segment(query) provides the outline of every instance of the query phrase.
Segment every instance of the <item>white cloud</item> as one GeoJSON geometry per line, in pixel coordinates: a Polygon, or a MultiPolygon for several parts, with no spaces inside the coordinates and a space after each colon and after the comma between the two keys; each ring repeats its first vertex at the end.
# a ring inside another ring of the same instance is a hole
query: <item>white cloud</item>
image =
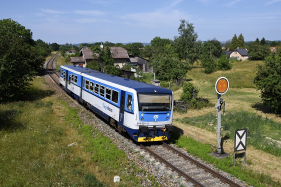
{"type": "Polygon", "coordinates": [[[96,10],[88,11],[84,11],[76,10],[75,13],[83,15],[94,16],[101,16],[106,14],[107,13],[96,10]]]}
{"type": "Polygon", "coordinates": [[[91,18],[83,18],[79,19],[75,19],[74,21],[78,23],[95,23],[99,21],[99,20],[91,18]]]}
{"type": "Polygon", "coordinates": [[[242,0],[236,0],[229,3],[223,5],[225,6],[231,6],[239,2],[240,1],[242,0]]]}
{"type": "Polygon", "coordinates": [[[65,13],[67,12],[54,10],[46,9],[41,9],[41,11],[45,12],[43,13],[57,14],[65,13]]]}
{"type": "Polygon", "coordinates": [[[281,0],[271,0],[273,1],[269,1],[266,5],[268,5],[278,2],[280,2],[281,0]]]}

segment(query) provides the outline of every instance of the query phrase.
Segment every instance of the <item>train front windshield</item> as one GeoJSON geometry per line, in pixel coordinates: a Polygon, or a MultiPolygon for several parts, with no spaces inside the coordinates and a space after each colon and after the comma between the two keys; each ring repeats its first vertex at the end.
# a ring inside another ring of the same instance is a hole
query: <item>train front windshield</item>
{"type": "Polygon", "coordinates": [[[138,94],[139,110],[140,111],[171,111],[172,105],[172,95],[162,94],[138,94]]]}

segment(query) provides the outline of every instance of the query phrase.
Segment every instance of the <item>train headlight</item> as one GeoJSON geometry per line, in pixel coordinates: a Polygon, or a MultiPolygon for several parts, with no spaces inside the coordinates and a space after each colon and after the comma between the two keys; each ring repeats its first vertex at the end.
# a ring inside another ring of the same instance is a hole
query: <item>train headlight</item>
{"type": "Polygon", "coordinates": [[[141,113],[141,117],[142,116],[145,114],[141,113]]]}
{"type": "Polygon", "coordinates": [[[169,116],[169,113],[167,113],[167,116],[169,116]]]}
{"type": "Polygon", "coordinates": [[[169,118],[170,117],[165,118],[168,120],[169,118]]]}
{"type": "Polygon", "coordinates": [[[142,120],[144,120],[143,116],[141,119],[142,120]]]}

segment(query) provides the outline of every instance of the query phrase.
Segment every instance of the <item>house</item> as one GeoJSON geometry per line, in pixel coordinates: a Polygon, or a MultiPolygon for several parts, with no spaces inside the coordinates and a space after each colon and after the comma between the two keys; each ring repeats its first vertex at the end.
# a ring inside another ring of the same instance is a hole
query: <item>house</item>
{"type": "Polygon", "coordinates": [[[76,50],[71,50],[66,52],[68,54],[75,54],[76,52],[76,50]]]}
{"type": "Polygon", "coordinates": [[[225,51],[225,54],[230,58],[234,58],[238,60],[244,60],[248,59],[248,53],[247,49],[240,49],[238,48],[232,51],[225,51]]]}
{"type": "MultiPolygon", "coordinates": [[[[111,50],[112,57],[114,60],[114,65],[119,65],[120,68],[122,68],[124,64],[128,63],[135,66],[139,67],[143,72],[153,72],[153,68],[149,68],[148,64],[150,63],[145,59],[141,57],[129,56],[126,49],[125,49],[121,47],[110,47],[110,52],[111,50]]],[[[95,58],[93,55],[94,54],[89,47],[82,47],[80,51],[80,57],[70,57],[70,62],[71,62],[75,65],[86,67],[87,64],[95,59],[97,59],[98,55],[97,53],[95,58]]]]}

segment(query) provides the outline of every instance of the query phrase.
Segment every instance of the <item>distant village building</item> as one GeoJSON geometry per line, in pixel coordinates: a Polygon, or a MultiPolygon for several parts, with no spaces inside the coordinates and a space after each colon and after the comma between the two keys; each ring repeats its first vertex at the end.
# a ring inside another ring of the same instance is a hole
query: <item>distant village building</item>
{"type": "MultiPolygon", "coordinates": [[[[144,72],[153,72],[153,68],[149,68],[149,61],[141,57],[136,56],[128,55],[127,50],[121,47],[109,47],[112,55],[112,57],[114,60],[114,65],[119,65],[120,69],[121,68],[127,63],[128,63],[139,68],[144,72]]],[[[89,47],[82,47],[80,51],[80,56],[78,57],[70,57],[70,62],[71,62],[75,65],[86,67],[87,64],[92,61],[98,58],[98,54],[97,53],[95,58],[93,55],[94,54],[89,47]]],[[[102,42],[101,44],[101,48],[103,48],[102,42]]]]}
{"type": "Polygon", "coordinates": [[[240,49],[238,48],[232,51],[225,51],[225,54],[230,58],[234,58],[238,60],[244,60],[248,59],[248,53],[247,49],[240,49]]]}

